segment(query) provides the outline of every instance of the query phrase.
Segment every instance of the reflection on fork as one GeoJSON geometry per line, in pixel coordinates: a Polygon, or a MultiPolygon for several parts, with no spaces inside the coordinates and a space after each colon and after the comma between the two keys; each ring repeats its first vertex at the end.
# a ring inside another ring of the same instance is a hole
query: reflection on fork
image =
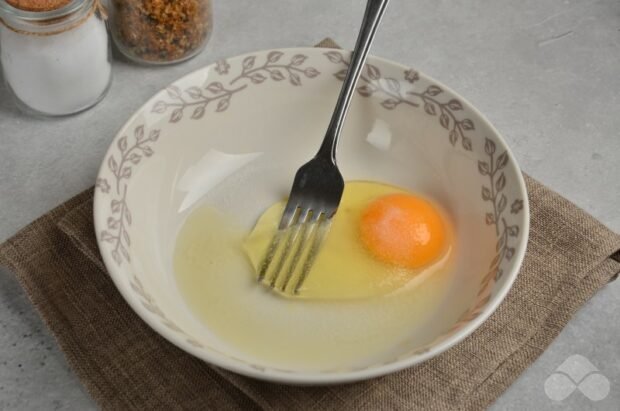
{"type": "Polygon", "coordinates": [[[308,275],[331,225],[331,218],[327,217],[325,213],[316,214],[312,211],[304,210],[302,216],[302,210],[297,207],[289,229],[279,229],[273,238],[259,269],[259,281],[263,281],[273,289],[277,289],[284,293],[298,294],[308,275]]]}

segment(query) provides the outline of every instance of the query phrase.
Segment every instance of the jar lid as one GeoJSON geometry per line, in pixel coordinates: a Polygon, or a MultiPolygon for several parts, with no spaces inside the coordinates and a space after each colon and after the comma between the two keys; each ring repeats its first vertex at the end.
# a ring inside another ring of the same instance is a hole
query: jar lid
{"type": "Polygon", "coordinates": [[[0,0],[0,23],[15,32],[28,35],[45,36],[58,34],[78,26],[88,19],[94,13],[104,13],[100,11],[100,0],[0,0]]]}
{"type": "Polygon", "coordinates": [[[34,12],[43,12],[55,10],[62,8],[69,4],[72,0],[5,0],[8,4],[17,9],[34,12]]]}

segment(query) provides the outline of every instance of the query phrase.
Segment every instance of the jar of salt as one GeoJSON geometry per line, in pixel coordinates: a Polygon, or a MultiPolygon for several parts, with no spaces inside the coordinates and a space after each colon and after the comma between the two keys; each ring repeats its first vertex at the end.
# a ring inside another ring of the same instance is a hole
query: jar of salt
{"type": "Polygon", "coordinates": [[[0,0],[0,64],[8,90],[14,96],[18,106],[28,112],[51,116],[60,116],[76,113],[91,107],[105,96],[111,81],[111,50],[105,26],[105,11],[98,0],[0,0]]]}

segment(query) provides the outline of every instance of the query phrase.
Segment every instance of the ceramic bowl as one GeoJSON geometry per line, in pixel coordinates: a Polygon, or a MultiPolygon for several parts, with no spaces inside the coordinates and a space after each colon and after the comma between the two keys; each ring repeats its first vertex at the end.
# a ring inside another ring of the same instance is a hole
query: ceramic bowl
{"type": "Polygon", "coordinates": [[[176,236],[189,212],[205,200],[232,213],[249,229],[261,211],[287,194],[296,169],[316,151],[328,123],[350,58],[345,51],[311,48],[260,51],[224,60],[187,75],[155,95],[127,121],[115,138],[104,159],[97,179],[94,208],[94,219],[100,250],[107,268],[118,289],[136,313],[158,333],[182,349],[207,362],[241,374],[267,380],[299,384],[324,384],[354,381],[387,374],[421,362],[435,356],[467,337],[491,315],[507,294],[516,277],[525,252],[529,225],[527,193],[522,175],[513,155],[496,129],[469,103],[444,85],[408,67],[371,56],[357,88],[341,139],[338,160],[346,180],[374,180],[398,185],[433,198],[448,211],[455,225],[458,251],[457,274],[467,279],[469,298],[464,306],[456,307],[445,301],[443,321],[434,333],[424,336],[425,344],[404,345],[399,352],[366,365],[347,369],[310,371],[293,367],[276,367],[260,359],[235,352],[192,315],[176,286],[172,260],[176,236]]]}

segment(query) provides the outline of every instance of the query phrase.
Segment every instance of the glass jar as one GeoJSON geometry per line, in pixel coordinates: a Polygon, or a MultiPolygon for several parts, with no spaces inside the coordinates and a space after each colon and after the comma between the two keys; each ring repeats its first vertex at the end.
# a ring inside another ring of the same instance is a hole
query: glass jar
{"type": "Polygon", "coordinates": [[[105,24],[105,13],[97,0],[0,0],[0,63],[7,86],[20,108],[30,113],[54,116],[73,114],[94,106],[104,97],[111,83],[111,50],[105,24]]]}
{"type": "Polygon", "coordinates": [[[132,61],[143,64],[154,64],[158,65],[182,62],[198,54],[205,46],[212,30],[212,6],[210,0],[110,0],[110,30],[115,43],[119,50],[132,61]]]}

